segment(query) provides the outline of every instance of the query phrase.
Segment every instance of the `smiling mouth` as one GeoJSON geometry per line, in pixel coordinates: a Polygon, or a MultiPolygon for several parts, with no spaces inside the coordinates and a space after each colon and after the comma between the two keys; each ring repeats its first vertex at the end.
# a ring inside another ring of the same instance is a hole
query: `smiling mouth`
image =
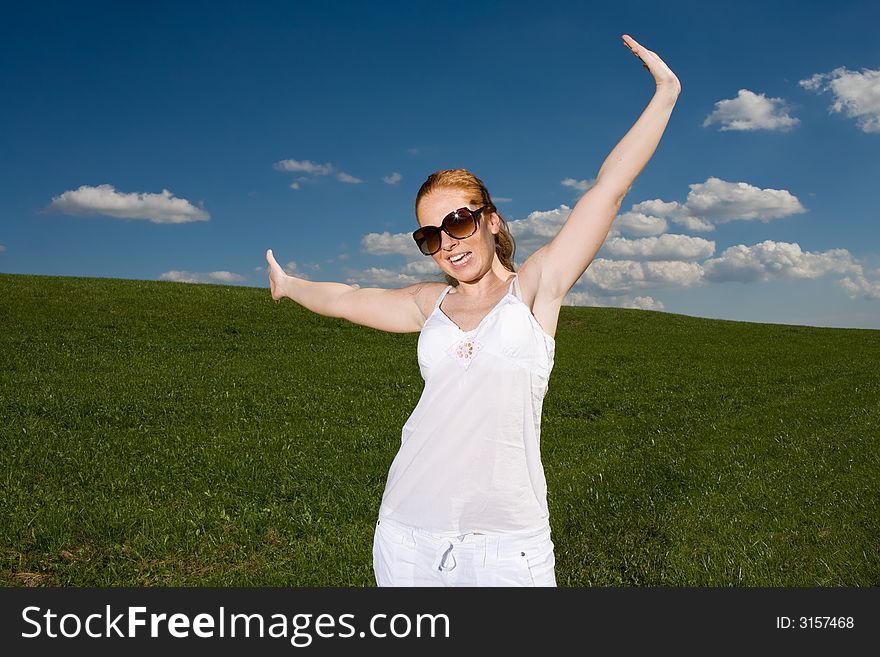
{"type": "Polygon", "coordinates": [[[472,257],[472,252],[465,252],[465,255],[460,254],[456,254],[455,259],[450,258],[448,259],[450,263],[454,267],[460,267],[465,265],[472,257]]]}

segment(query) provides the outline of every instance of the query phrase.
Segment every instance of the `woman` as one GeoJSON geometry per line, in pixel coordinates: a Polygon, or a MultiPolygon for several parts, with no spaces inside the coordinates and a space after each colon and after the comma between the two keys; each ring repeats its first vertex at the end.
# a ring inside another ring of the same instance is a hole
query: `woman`
{"type": "Polygon", "coordinates": [[[680,92],[680,81],[655,53],[623,34],[623,40],[654,77],[657,91],[641,116],[604,162],[591,189],[578,202],[558,234],[514,271],[513,240],[482,182],[463,168],[432,173],[416,195],[416,215],[420,228],[412,234],[422,253],[433,258],[450,283],[422,283],[399,289],[355,288],[344,284],[307,281],[286,275],[267,250],[271,296],[277,303],[285,296],[315,312],[391,332],[419,332],[418,359],[425,386],[420,401],[403,427],[401,445],[389,471],[374,536],[373,559],[378,586],[555,586],[555,561],[539,446],[541,411],[555,352],[554,336],[562,299],[588,267],[604,241],[626,193],[655,150],[680,92]]]}

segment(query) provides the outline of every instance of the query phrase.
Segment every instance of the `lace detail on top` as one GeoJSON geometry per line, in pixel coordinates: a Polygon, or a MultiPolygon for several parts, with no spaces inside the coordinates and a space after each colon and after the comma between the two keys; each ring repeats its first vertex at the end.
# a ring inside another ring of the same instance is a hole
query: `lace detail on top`
{"type": "Polygon", "coordinates": [[[482,347],[482,343],[474,337],[468,337],[451,346],[447,353],[457,360],[458,364],[465,370],[469,368],[473,359],[482,347]]]}

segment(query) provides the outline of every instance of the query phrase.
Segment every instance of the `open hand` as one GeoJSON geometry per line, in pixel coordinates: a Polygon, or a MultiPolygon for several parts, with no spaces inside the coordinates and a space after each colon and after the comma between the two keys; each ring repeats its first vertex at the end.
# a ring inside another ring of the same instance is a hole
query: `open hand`
{"type": "Polygon", "coordinates": [[[662,87],[671,89],[676,93],[680,93],[681,85],[677,77],[656,53],[647,49],[626,33],[622,35],[624,43],[642,62],[644,67],[647,68],[654,78],[658,88],[662,87]]]}
{"type": "Polygon", "coordinates": [[[268,268],[271,297],[275,303],[280,303],[280,300],[285,296],[283,292],[284,285],[287,275],[282,268],[277,262],[274,257],[270,248],[266,253],[266,259],[268,263],[268,268]]]}

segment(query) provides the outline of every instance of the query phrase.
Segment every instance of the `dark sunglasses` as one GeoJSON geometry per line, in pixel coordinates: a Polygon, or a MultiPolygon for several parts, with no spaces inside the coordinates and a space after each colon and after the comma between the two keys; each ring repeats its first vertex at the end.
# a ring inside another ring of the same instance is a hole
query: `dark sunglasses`
{"type": "Polygon", "coordinates": [[[485,205],[477,210],[471,210],[466,207],[460,208],[447,215],[443,220],[440,227],[432,226],[424,226],[413,232],[413,238],[424,255],[434,255],[442,246],[441,230],[454,239],[460,240],[471,236],[477,231],[480,214],[489,206],[485,205]]]}

